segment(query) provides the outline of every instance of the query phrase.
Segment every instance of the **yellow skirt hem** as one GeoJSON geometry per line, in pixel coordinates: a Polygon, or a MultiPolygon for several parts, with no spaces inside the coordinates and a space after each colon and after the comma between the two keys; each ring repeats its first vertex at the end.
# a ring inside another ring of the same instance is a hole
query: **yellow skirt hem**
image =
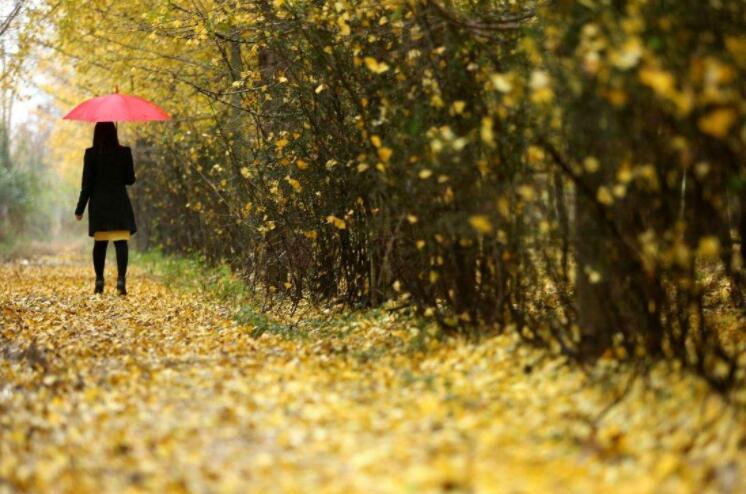
{"type": "Polygon", "coordinates": [[[127,230],[116,230],[114,231],[100,231],[94,232],[93,240],[101,241],[105,240],[110,241],[126,240],[130,240],[131,233],[127,230]]]}

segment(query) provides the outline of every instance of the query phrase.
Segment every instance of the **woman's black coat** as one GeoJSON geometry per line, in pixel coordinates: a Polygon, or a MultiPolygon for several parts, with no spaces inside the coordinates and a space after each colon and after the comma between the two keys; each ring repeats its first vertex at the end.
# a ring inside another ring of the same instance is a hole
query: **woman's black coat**
{"type": "Polygon", "coordinates": [[[112,149],[105,149],[89,148],[85,150],[84,165],[81,190],[75,214],[82,215],[89,200],[88,216],[89,220],[89,235],[93,236],[96,231],[128,230],[132,233],[136,232],[134,213],[126,189],[126,185],[132,185],[135,181],[135,176],[132,155],[130,147],[120,146],[112,149]]]}

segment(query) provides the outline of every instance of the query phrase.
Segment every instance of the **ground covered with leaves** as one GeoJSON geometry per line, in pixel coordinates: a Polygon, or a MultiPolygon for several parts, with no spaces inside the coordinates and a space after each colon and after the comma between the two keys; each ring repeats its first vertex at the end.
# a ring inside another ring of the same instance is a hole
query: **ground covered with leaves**
{"type": "Polygon", "coordinates": [[[430,338],[428,328],[385,311],[307,315],[296,325],[268,325],[260,336],[253,325],[235,321],[233,309],[206,294],[170,286],[137,266],[129,276],[130,294],[125,300],[114,294],[112,271],[105,295],[93,295],[88,259],[57,256],[0,265],[0,493],[215,492],[337,492],[654,493],[746,493],[746,428],[743,414],[693,377],[661,364],[644,375],[610,361],[586,370],[524,345],[508,334],[476,341],[430,338]]]}

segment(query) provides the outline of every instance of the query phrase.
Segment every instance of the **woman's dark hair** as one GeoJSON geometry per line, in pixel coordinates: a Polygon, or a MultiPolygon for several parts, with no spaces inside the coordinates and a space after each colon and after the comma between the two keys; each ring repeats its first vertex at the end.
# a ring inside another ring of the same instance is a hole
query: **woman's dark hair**
{"type": "Polygon", "coordinates": [[[117,148],[119,145],[117,133],[117,129],[113,122],[97,122],[94,129],[93,142],[93,146],[96,150],[101,151],[113,149],[117,148]]]}

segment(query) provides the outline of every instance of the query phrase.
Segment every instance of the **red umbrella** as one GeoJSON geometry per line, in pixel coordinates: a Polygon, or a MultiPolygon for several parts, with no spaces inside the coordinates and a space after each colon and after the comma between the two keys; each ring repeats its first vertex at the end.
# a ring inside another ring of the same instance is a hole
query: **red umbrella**
{"type": "Polygon", "coordinates": [[[135,96],[116,93],[92,98],[81,103],[68,113],[62,119],[94,122],[111,121],[164,121],[170,118],[166,112],[153,103],[145,99],[135,96]]]}

